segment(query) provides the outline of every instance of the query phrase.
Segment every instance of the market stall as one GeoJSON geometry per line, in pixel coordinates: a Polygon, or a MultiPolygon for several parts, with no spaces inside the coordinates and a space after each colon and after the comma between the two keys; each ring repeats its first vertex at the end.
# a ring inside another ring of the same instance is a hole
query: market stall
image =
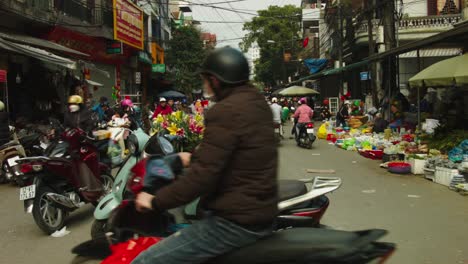
{"type": "Polygon", "coordinates": [[[457,143],[446,145],[437,145],[435,140],[425,134],[421,134],[417,135],[410,130],[393,130],[388,128],[382,133],[377,133],[373,132],[372,122],[368,122],[360,118],[354,117],[356,124],[354,127],[334,127],[332,122],[326,122],[319,128],[317,136],[320,139],[328,140],[332,144],[341,149],[355,152],[366,158],[381,161],[380,166],[392,173],[414,175],[422,175],[436,183],[444,185],[463,194],[468,194],[468,139],[468,135],[464,133],[448,139],[457,143]],[[435,146],[440,146],[440,149],[431,148],[435,146]]]}

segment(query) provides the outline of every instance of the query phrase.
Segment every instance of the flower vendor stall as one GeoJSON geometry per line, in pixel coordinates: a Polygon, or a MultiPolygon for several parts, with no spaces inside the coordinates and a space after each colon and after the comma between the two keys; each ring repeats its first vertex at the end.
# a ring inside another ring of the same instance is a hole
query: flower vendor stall
{"type": "Polygon", "coordinates": [[[182,111],[178,111],[168,115],[158,115],[153,121],[151,133],[153,135],[160,132],[168,134],[175,146],[177,151],[181,152],[183,151],[192,152],[200,143],[203,137],[203,133],[205,128],[203,116],[199,114],[193,115],[188,114],[182,111]]]}

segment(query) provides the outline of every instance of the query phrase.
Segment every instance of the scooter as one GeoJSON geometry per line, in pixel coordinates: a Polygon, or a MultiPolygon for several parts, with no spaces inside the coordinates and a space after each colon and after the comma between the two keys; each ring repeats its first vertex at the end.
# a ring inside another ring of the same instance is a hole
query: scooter
{"type": "MultiPolygon", "coordinates": [[[[279,180],[279,212],[277,222],[277,228],[299,227],[298,226],[316,227],[320,226],[320,221],[327,209],[330,202],[326,194],[334,191],[340,187],[342,183],[341,179],[336,177],[316,177],[312,179],[290,180],[279,180]]],[[[132,168],[137,160],[136,158],[131,162],[127,162],[117,176],[114,185],[113,192],[104,198],[97,207],[94,213],[95,220],[92,226],[91,233],[91,238],[96,238],[101,236],[110,230],[108,219],[110,218],[112,211],[122,204],[123,198],[136,195],[143,187],[143,182],[145,178],[146,170],[140,166],[147,160],[145,159],[132,168]],[[129,172],[131,168],[132,173],[129,172]]],[[[144,149],[144,156],[151,156],[155,155],[166,156],[174,153],[174,148],[170,142],[162,134],[157,134],[150,138],[144,149]]],[[[184,223],[199,219],[201,216],[197,214],[198,199],[183,208],[179,214],[183,216],[182,222],[184,223]]]]}
{"type": "Polygon", "coordinates": [[[23,147],[20,143],[16,134],[15,128],[10,126],[11,141],[1,146],[0,147],[0,163],[1,167],[0,174],[0,183],[9,182],[14,181],[15,177],[21,174],[19,166],[17,162],[20,158],[26,157],[25,151],[23,147]]]}
{"type": "Polygon", "coordinates": [[[112,211],[120,205],[125,196],[126,186],[131,174],[131,170],[143,156],[144,150],[145,147],[150,138],[143,130],[144,129],[140,128],[130,134],[129,140],[133,150],[129,155],[117,172],[111,192],[104,197],[95,208],[94,215],[95,220],[94,220],[91,231],[91,236],[94,237],[99,236],[106,228],[107,221],[112,211]]]}
{"type": "Polygon", "coordinates": [[[81,207],[87,203],[97,204],[103,196],[110,192],[114,181],[110,173],[109,167],[99,161],[99,155],[95,143],[95,139],[88,137],[83,130],[76,128],[66,130],[63,134],[61,140],[52,143],[46,151],[45,156],[23,158],[16,161],[21,165],[20,190],[20,200],[24,202],[25,211],[32,214],[35,221],[40,229],[49,234],[61,229],[64,225],[67,214],[81,207]]]}
{"type": "Polygon", "coordinates": [[[313,143],[316,139],[314,128],[314,123],[312,122],[308,122],[310,123],[297,123],[296,128],[296,137],[297,145],[303,147],[311,149],[313,143]]]}
{"type": "MultiPolygon", "coordinates": [[[[278,229],[273,235],[254,244],[219,257],[206,263],[330,263],[369,263],[374,260],[383,263],[391,254],[395,248],[394,244],[375,242],[387,232],[382,230],[369,230],[358,232],[350,232],[325,229],[295,227],[278,229]]],[[[74,248],[72,252],[81,256],[106,258],[102,263],[110,263],[117,264],[129,263],[143,251],[150,246],[161,241],[166,236],[178,231],[186,226],[176,224],[173,215],[168,212],[151,212],[141,213],[135,210],[135,205],[133,201],[127,200],[114,212],[109,220],[112,232],[84,243],[74,248]]],[[[156,190],[169,183],[174,179],[174,175],[171,171],[175,166],[175,156],[165,156],[140,161],[132,170],[134,174],[128,187],[135,194],[140,192],[143,188],[156,190]],[[151,171],[158,172],[145,175],[144,171],[147,166],[152,166],[151,171]]],[[[286,200],[279,204],[280,210],[289,209],[307,200],[306,196],[286,200]]]]}

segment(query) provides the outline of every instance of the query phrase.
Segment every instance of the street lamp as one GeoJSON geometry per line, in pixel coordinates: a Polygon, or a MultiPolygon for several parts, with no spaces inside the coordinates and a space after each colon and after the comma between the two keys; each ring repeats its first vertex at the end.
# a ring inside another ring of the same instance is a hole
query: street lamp
{"type": "Polygon", "coordinates": [[[276,43],[276,41],[272,40],[267,40],[267,43],[276,43]]]}

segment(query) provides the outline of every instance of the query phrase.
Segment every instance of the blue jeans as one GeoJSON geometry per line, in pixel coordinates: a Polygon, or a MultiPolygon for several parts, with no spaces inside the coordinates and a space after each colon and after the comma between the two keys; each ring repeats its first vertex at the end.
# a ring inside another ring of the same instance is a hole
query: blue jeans
{"type": "Polygon", "coordinates": [[[216,216],[212,216],[201,220],[186,228],[168,237],[140,254],[131,264],[184,264],[189,263],[193,264],[202,263],[212,258],[256,242],[259,239],[272,234],[272,228],[261,231],[250,231],[227,220],[216,216]]]}

